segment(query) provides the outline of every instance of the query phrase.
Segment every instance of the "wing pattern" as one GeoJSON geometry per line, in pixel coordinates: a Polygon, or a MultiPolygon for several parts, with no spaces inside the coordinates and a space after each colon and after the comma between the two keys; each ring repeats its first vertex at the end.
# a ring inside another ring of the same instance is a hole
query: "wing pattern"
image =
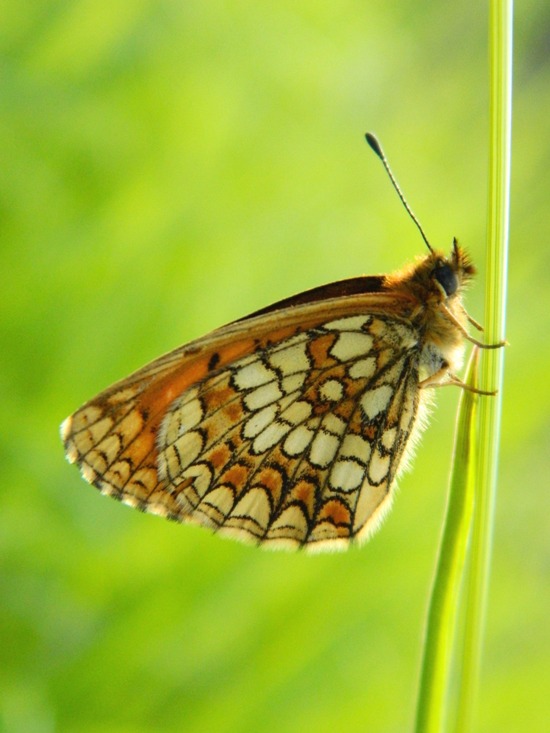
{"type": "Polygon", "coordinates": [[[180,368],[189,352],[177,351],[159,359],[88,403],[64,423],[62,431],[69,460],[78,463],[85,478],[104,492],[137,508],[184,522],[199,523],[228,536],[266,546],[331,550],[368,537],[390,505],[392,488],[415,422],[421,393],[418,387],[419,336],[407,320],[380,314],[347,315],[304,328],[282,329],[278,338],[262,340],[233,358],[218,349],[204,371],[180,368]]]}
{"type": "Polygon", "coordinates": [[[353,316],[331,321],[241,359],[189,389],[171,404],[158,436],[158,469],[167,489],[180,507],[180,519],[199,523],[237,539],[289,547],[304,546],[321,549],[323,545],[342,546],[373,529],[389,501],[391,486],[411,432],[418,401],[417,339],[410,325],[382,316],[353,316]]]}

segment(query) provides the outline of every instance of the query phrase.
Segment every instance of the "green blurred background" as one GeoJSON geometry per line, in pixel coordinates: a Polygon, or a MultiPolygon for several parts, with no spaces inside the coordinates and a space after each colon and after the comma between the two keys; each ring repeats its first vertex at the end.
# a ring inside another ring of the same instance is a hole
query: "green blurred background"
{"type": "MultiPolygon", "coordinates": [[[[455,234],[474,256],[481,272],[467,299],[470,312],[483,321],[484,253],[488,153],[487,20],[486,4],[415,2],[227,2],[121,0],[1,3],[0,136],[1,295],[0,720],[8,733],[257,732],[406,731],[412,722],[426,606],[445,502],[458,390],[441,390],[431,425],[384,529],[363,549],[326,557],[266,553],[127,509],[99,495],[65,462],[57,432],[60,421],[98,391],[163,352],[284,296],[339,278],[393,270],[425,249],[363,137],[368,128],[380,135],[398,178],[434,245],[447,248],[455,234]]],[[[501,466],[478,731],[547,731],[550,663],[549,601],[550,353],[549,225],[550,9],[544,0],[526,0],[517,7],[511,257],[501,466]]]]}

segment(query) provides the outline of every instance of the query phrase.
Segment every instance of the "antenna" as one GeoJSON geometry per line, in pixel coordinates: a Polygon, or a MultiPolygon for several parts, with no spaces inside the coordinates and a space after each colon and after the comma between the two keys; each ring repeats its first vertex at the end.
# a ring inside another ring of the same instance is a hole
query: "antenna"
{"type": "Polygon", "coordinates": [[[419,221],[413,212],[406,200],[392,172],[388,162],[380,144],[374,134],[367,132],[365,135],[366,140],[369,145],[381,160],[388,175],[400,199],[409,215],[417,227],[430,252],[434,251],[429,242],[419,221]]]}

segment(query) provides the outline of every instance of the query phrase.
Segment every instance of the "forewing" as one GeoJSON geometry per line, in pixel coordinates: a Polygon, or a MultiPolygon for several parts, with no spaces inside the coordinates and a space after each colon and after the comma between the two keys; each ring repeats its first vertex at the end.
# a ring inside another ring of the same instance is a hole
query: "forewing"
{"type": "Polygon", "coordinates": [[[98,396],[65,421],[61,429],[69,461],[79,464],[85,478],[104,492],[131,505],[170,518],[202,524],[241,540],[276,546],[319,548],[342,546],[369,533],[388,504],[393,481],[414,422],[418,396],[418,337],[405,318],[409,304],[378,293],[324,303],[285,309],[231,325],[155,361],[98,396]]]}

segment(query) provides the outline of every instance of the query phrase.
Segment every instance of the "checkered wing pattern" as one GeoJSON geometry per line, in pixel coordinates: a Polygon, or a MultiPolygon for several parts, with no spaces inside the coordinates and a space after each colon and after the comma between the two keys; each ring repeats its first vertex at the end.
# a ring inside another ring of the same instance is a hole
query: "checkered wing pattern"
{"type": "Polygon", "coordinates": [[[224,355],[223,347],[210,361],[210,368],[199,378],[191,368],[178,372],[179,352],[163,357],[83,407],[63,425],[63,435],[69,460],[79,464],[85,478],[106,493],[138,508],[184,522],[198,523],[233,538],[266,546],[315,549],[337,549],[369,535],[389,507],[394,481],[412,432],[421,392],[418,388],[419,335],[405,319],[372,315],[348,315],[304,329],[284,330],[284,338],[265,340],[217,369],[214,363],[224,355]]]}
{"type": "Polygon", "coordinates": [[[418,375],[415,366],[416,337],[410,326],[382,316],[352,316],[332,321],[241,359],[189,389],[171,404],[158,437],[159,473],[171,494],[177,496],[182,517],[241,540],[291,547],[308,545],[309,549],[343,546],[373,529],[389,502],[392,484],[411,432],[418,401],[418,375]]]}

